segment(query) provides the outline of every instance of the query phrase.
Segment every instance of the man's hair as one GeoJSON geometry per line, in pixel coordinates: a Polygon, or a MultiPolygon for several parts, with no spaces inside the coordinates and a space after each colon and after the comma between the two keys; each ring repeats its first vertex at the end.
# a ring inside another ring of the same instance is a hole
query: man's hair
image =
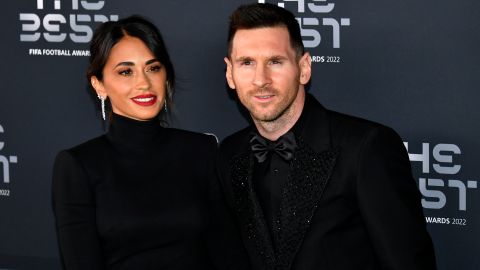
{"type": "Polygon", "coordinates": [[[232,43],[235,33],[239,30],[245,30],[269,27],[286,27],[288,31],[292,48],[296,51],[297,57],[304,55],[304,48],[301,36],[299,24],[292,13],[285,9],[269,3],[255,3],[253,4],[243,5],[239,7],[231,14],[228,35],[228,55],[230,58],[232,47],[232,43]]]}

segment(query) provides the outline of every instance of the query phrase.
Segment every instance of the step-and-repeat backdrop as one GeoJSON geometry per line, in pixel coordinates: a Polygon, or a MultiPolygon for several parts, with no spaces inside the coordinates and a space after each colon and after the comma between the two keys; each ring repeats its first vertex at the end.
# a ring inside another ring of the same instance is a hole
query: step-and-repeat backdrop
{"type": "MultiPolygon", "coordinates": [[[[402,137],[409,152],[414,174],[423,197],[422,201],[426,220],[435,245],[439,269],[480,270],[480,145],[480,92],[480,2],[473,0],[454,1],[380,0],[294,0],[268,1],[295,13],[301,26],[305,45],[311,53],[313,62],[313,77],[309,90],[328,108],[370,119],[394,127],[402,137]]],[[[0,47],[1,60],[0,125],[0,269],[60,269],[58,250],[51,207],[51,174],[53,158],[59,150],[72,146],[105,132],[97,102],[90,97],[85,77],[85,70],[89,53],[88,46],[93,30],[100,22],[117,19],[133,14],[140,14],[153,20],[163,34],[178,74],[178,85],[172,126],[200,132],[214,133],[220,139],[248,124],[225,82],[223,58],[225,54],[228,16],[238,5],[253,1],[121,0],[90,1],[78,0],[24,0],[1,2],[0,21],[2,27],[0,47]]]]}

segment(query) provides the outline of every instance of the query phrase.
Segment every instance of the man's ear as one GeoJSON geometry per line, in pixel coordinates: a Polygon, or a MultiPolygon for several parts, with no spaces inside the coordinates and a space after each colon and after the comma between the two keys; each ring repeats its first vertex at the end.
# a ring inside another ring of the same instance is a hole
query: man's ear
{"type": "Polygon", "coordinates": [[[224,60],[226,64],[226,76],[227,82],[230,88],[232,89],[236,89],[235,84],[233,79],[232,70],[232,64],[228,57],[224,57],[224,60]]]}
{"type": "Polygon", "coordinates": [[[305,85],[308,83],[311,77],[311,58],[309,53],[307,52],[306,51],[302,57],[301,57],[299,61],[300,75],[300,84],[305,85]]]}
{"type": "Polygon", "coordinates": [[[93,76],[90,78],[90,82],[95,91],[96,91],[97,95],[102,97],[105,98],[107,97],[107,94],[104,87],[102,82],[95,76],[93,76]]]}

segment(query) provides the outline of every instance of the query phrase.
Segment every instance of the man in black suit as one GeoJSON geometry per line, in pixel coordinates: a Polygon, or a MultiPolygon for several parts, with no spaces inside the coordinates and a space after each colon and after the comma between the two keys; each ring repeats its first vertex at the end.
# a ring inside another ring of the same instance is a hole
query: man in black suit
{"type": "Polygon", "coordinates": [[[253,269],[343,270],[364,269],[377,269],[428,270],[436,268],[432,242],[427,232],[420,202],[421,196],[412,177],[408,156],[400,138],[393,130],[382,125],[325,109],[312,95],[306,94],[305,87],[311,76],[310,54],[304,51],[298,24],[290,12],[271,4],[253,4],[238,8],[230,17],[229,46],[226,75],[229,86],[236,91],[240,101],[249,112],[254,124],[226,138],[220,146],[219,172],[228,201],[234,211],[253,269]]]}

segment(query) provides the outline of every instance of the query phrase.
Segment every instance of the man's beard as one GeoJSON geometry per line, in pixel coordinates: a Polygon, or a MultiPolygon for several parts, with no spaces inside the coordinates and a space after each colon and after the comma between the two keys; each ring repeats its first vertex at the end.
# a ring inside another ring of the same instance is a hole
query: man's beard
{"type": "MultiPolygon", "coordinates": [[[[254,121],[266,122],[268,123],[274,122],[283,116],[291,107],[295,99],[294,96],[290,101],[287,97],[283,97],[283,99],[276,103],[276,105],[272,110],[266,112],[256,111],[256,108],[259,108],[261,106],[246,106],[249,110],[250,114],[254,121]]],[[[259,89],[254,91],[253,93],[249,94],[249,96],[262,95],[275,95],[275,97],[279,97],[278,93],[280,92],[275,89],[271,88],[265,88],[259,89]]]]}

